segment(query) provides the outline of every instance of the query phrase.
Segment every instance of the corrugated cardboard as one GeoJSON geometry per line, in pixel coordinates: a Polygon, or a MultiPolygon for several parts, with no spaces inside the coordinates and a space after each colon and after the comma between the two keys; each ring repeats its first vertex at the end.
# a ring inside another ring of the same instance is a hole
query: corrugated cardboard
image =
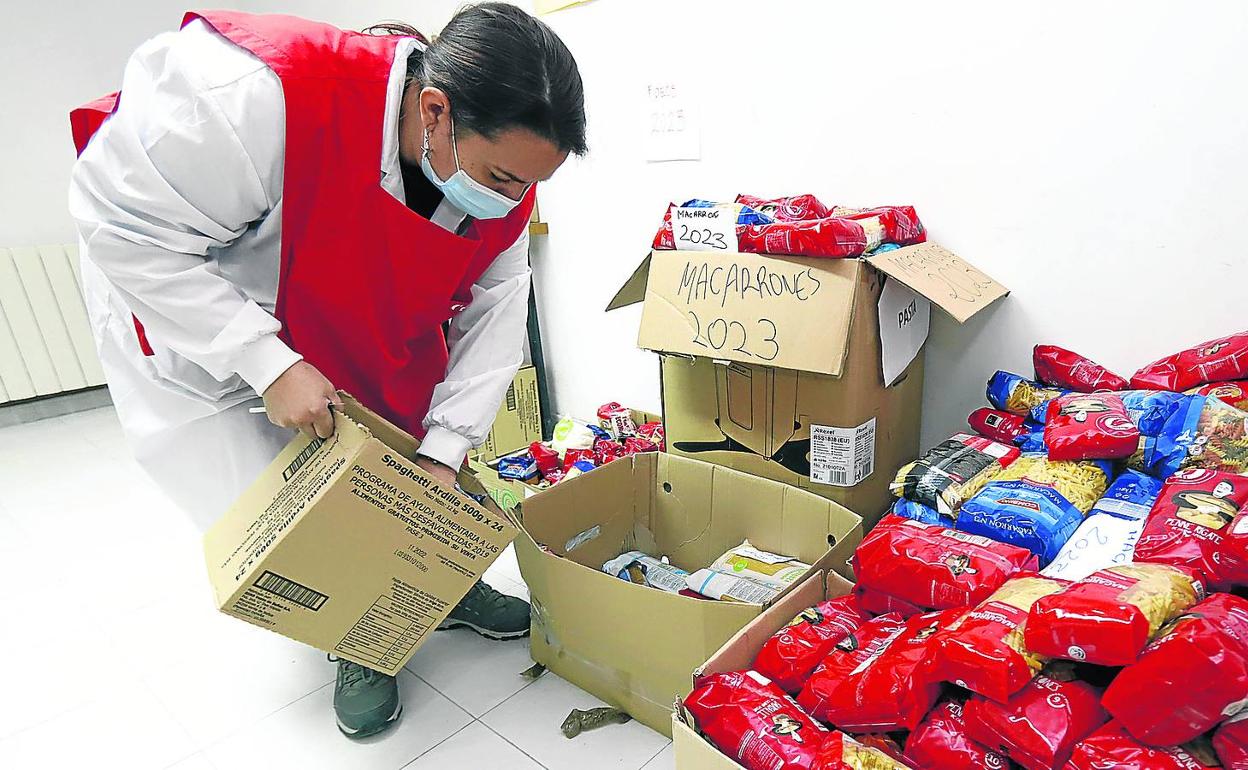
{"type": "Polygon", "coordinates": [[[728,638],[762,611],[762,606],[697,600],[627,583],[600,571],[601,564],[630,549],[663,556],[690,572],[710,564],[725,551],[747,539],[760,548],[797,557],[814,565],[813,570],[847,569],[846,562],[862,536],[860,518],[840,505],[790,486],[704,463],[659,452],[624,458],[542,492],[521,504],[522,536],[515,542],[520,568],[531,593],[533,609],[532,652],[536,661],[665,735],[671,730],[671,704],[689,691],[691,672],[728,638]]]}
{"type": "Polygon", "coordinates": [[[508,389],[484,444],[477,450],[476,455],[479,459],[488,461],[529,446],[532,442],[542,440],[542,418],[538,395],[536,368],[527,365],[518,371],[508,389]]]}
{"type": "MultiPolygon", "coordinates": [[[[693,677],[748,669],[766,641],[778,631],[786,626],[803,610],[825,600],[845,595],[852,589],[852,583],[837,574],[820,572],[812,575],[800,585],[773,604],[730,639],[693,673],[693,677]]],[[[679,706],[672,715],[672,725],[676,770],[741,770],[741,765],[722,753],[698,734],[690,715],[679,706]]]]}
{"type": "Polygon", "coordinates": [[[892,499],[887,488],[892,472],[917,455],[923,382],[923,357],[917,356],[890,388],[882,380],[879,304],[886,274],[910,287],[962,322],[1009,291],[937,244],[919,244],[864,259],[830,260],[766,255],[668,251],[653,251],[615,296],[607,310],[644,300],[638,345],[662,353],[662,395],[668,451],[806,488],[855,510],[869,526],[882,516],[892,499]],[[840,462],[825,461],[844,435],[860,436],[864,446],[840,462]]]}
{"type": "MultiPolygon", "coordinates": [[[[222,612],[388,674],[395,675],[518,532],[511,519],[491,503],[479,505],[454,489],[446,489],[412,462],[419,441],[342,393],[346,408],[335,412],[335,433],[328,441],[297,436],[204,537],[204,551],[217,604],[222,612]]],[[[464,473],[460,483],[472,491],[473,479],[464,473]]]]}

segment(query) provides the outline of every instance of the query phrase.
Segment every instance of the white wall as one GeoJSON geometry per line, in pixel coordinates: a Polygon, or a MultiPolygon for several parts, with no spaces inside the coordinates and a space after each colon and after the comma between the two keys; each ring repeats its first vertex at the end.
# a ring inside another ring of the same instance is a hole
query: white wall
{"type": "MultiPolygon", "coordinates": [[[[537,250],[535,265],[558,412],[586,416],[608,398],[657,409],[657,365],[652,355],[635,350],[636,309],[603,315],[605,303],[643,255],[669,199],[814,192],[830,204],[913,203],[937,239],[1014,289],[1013,296],[961,329],[938,318],[929,349],[924,442],[932,443],[962,423],[995,367],[1026,370],[1031,344],[1056,341],[1125,372],[1176,347],[1248,327],[1242,294],[1248,282],[1247,178],[1248,7],[1232,0],[1207,0],[1196,10],[1154,0],[1125,4],[1094,0],[1026,4],[884,0],[869,3],[719,0],[599,0],[546,18],[577,55],[587,87],[591,156],[568,165],[540,195],[552,235],[537,250]],[[646,164],[641,154],[641,104],[648,73],[674,70],[700,75],[704,148],[701,162],[646,164]]],[[[0,91],[7,119],[0,121],[0,245],[70,240],[73,232],[64,211],[66,177],[73,154],[65,115],[70,106],[116,87],[126,54],[145,37],[176,25],[184,5],[164,0],[82,5],[58,1],[9,3],[0,37],[0,91]]],[[[458,1],[237,0],[246,9],[300,13],[354,27],[393,16],[436,31],[458,1]]]]}

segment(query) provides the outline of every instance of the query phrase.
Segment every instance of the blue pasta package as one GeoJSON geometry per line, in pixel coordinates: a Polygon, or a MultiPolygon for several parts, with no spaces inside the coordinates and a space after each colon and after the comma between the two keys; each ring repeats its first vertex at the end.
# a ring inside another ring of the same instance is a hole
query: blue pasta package
{"type": "Polygon", "coordinates": [[[892,512],[897,515],[927,524],[947,527],[951,527],[955,524],[951,517],[944,516],[934,509],[921,503],[902,498],[895,501],[892,512]]]}
{"type": "Polygon", "coordinates": [[[1023,453],[1047,453],[1047,448],[1044,442],[1044,425],[1028,420],[1025,424],[1027,431],[1014,440],[1014,444],[1018,446],[1023,453]]]}
{"type": "Polygon", "coordinates": [[[962,506],[958,514],[956,528],[969,534],[981,535],[996,541],[1026,548],[1038,556],[1043,567],[1053,560],[1084,519],[1083,513],[1052,486],[1023,480],[992,482],[962,506]]]}
{"type": "Polygon", "coordinates": [[[1165,391],[1139,390],[1129,390],[1118,393],[1124,404],[1130,417],[1137,425],[1144,436],[1157,436],[1162,430],[1167,420],[1184,401],[1190,397],[1183,394],[1165,391]]]}
{"type": "Polygon", "coordinates": [[[1048,387],[1016,374],[1004,371],[997,371],[989,380],[986,391],[987,399],[996,409],[1025,417],[1029,417],[1033,409],[1062,394],[1066,391],[1048,387]]]}
{"type": "Polygon", "coordinates": [[[1129,520],[1141,520],[1147,517],[1163,486],[1163,482],[1144,473],[1129,469],[1120,474],[1110,485],[1106,492],[1095,505],[1089,515],[1101,513],[1129,520]]]}

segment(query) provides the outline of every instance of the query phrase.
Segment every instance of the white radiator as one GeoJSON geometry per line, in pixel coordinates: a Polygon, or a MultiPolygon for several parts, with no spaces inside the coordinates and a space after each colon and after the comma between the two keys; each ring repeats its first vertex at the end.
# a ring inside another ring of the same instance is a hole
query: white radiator
{"type": "Polygon", "coordinates": [[[72,244],[35,247],[0,249],[0,404],[81,389],[104,384],[104,376],[99,363],[82,296],[77,247],[72,244]]]}

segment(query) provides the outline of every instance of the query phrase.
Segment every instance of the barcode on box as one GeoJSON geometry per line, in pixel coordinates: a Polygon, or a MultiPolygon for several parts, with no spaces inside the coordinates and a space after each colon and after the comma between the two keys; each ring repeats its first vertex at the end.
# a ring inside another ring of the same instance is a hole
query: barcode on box
{"type": "Polygon", "coordinates": [[[296,456],[283,472],[283,481],[289,481],[293,476],[315,453],[325,442],[325,439],[316,438],[296,456]]]}
{"type": "Polygon", "coordinates": [[[327,600],[328,596],[281,576],[266,570],[253,584],[257,587],[313,611],[319,610],[327,600]]]}
{"type": "Polygon", "coordinates": [[[508,387],[506,394],[506,407],[507,411],[517,411],[517,400],[514,383],[508,387]]]}
{"type": "Polygon", "coordinates": [[[810,480],[814,482],[849,488],[859,483],[874,472],[876,429],[876,420],[872,418],[861,425],[851,428],[816,425],[811,425],[810,480]]]}

